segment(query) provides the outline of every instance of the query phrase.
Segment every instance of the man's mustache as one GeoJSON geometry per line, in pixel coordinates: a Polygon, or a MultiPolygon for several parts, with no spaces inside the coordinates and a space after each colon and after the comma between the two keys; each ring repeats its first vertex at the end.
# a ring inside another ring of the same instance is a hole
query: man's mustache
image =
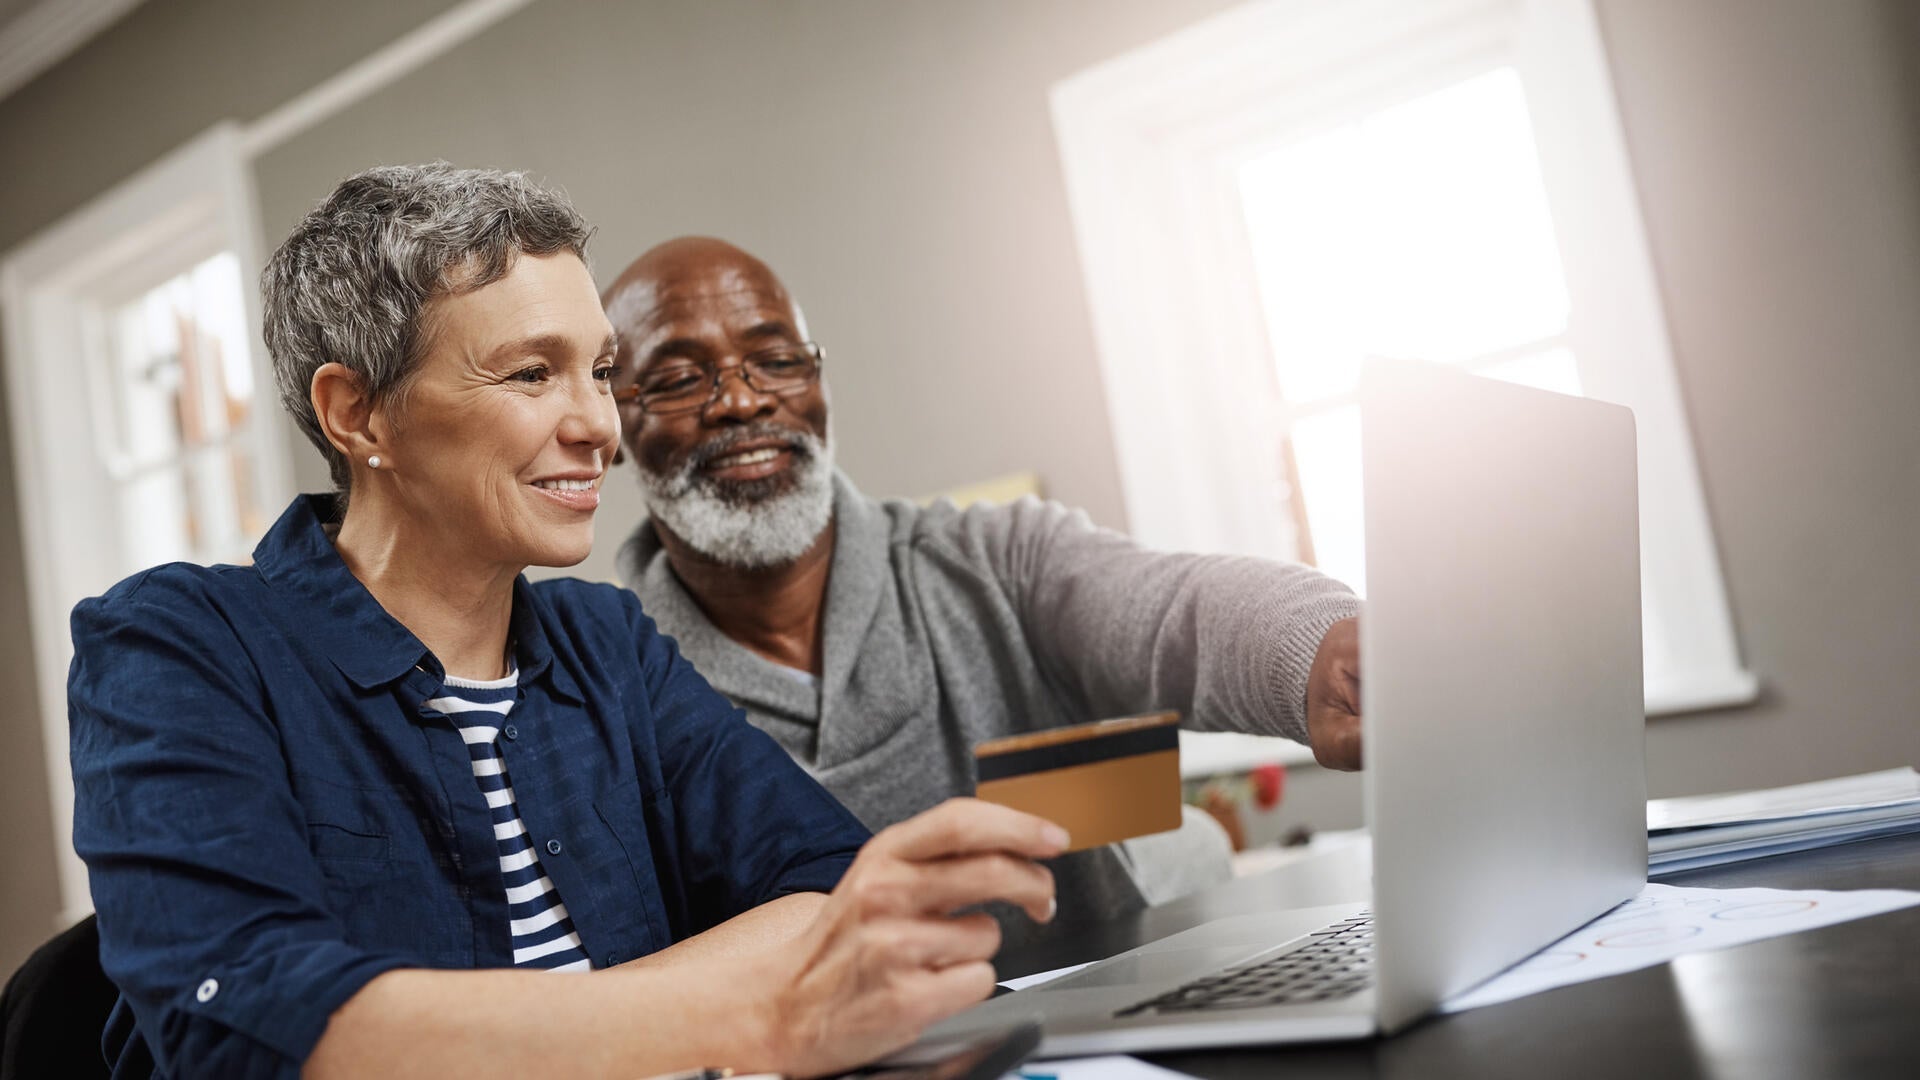
{"type": "Polygon", "coordinates": [[[676,470],[683,475],[702,469],[715,460],[736,451],[745,444],[777,441],[786,449],[800,457],[812,456],[815,442],[809,434],[771,423],[760,423],[722,432],[692,448],[676,470]]]}
{"type": "MultiPolygon", "coordinates": [[[[683,484],[698,471],[717,458],[732,452],[745,443],[777,441],[802,460],[813,457],[821,445],[820,441],[810,433],[795,430],[772,422],[763,421],[742,427],[721,432],[686,451],[683,458],[668,465],[662,477],[683,484]]],[[[616,453],[614,464],[621,464],[626,458],[626,448],[623,441],[616,453]]]]}

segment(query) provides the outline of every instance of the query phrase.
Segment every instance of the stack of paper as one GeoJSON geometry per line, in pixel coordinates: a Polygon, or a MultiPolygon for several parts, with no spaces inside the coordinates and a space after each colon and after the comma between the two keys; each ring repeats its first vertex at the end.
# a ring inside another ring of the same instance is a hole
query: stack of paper
{"type": "Polygon", "coordinates": [[[1647,802],[1650,873],[1673,872],[1896,833],[1920,831],[1920,774],[1909,767],[1765,790],[1654,800],[1647,802]]]}

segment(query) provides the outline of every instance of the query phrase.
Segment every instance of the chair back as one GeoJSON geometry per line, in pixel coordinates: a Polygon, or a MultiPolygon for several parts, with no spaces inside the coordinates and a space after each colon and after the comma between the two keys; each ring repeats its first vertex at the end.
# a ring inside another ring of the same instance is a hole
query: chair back
{"type": "Polygon", "coordinates": [[[32,1078],[107,1078],[110,1072],[101,1048],[102,1032],[119,993],[103,973],[99,960],[99,936],[96,918],[91,915],[38,948],[10,979],[0,997],[0,1080],[28,1080],[32,1078]]]}

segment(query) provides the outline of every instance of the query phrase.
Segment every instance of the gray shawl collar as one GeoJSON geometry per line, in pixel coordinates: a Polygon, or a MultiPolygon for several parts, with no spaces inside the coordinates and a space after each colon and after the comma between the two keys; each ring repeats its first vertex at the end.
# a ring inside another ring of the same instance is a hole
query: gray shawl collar
{"type": "MultiPolygon", "coordinates": [[[[643,520],[623,545],[616,561],[622,578],[641,595],[646,612],[679,643],[682,651],[714,686],[745,709],[816,727],[814,767],[824,768],[856,756],[870,738],[866,731],[844,730],[848,725],[820,725],[821,716],[839,712],[834,706],[848,697],[854,670],[893,579],[888,556],[890,523],[881,505],[863,496],[837,468],[834,475],[835,548],[829,573],[824,614],[824,668],[817,691],[732,640],[712,624],[680,582],[650,522],[643,520]]],[[[932,689],[930,678],[920,694],[901,687],[908,697],[919,698],[932,689]]],[[[880,636],[897,650],[899,634],[880,636]]]]}

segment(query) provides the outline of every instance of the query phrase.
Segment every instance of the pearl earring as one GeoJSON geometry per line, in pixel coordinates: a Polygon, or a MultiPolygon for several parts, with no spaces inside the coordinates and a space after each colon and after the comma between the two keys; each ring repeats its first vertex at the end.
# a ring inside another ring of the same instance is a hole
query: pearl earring
{"type": "Polygon", "coordinates": [[[377,455],[370,456],[367,463],[370,468],[377,469],[381,467],[382,459],[377,455]]]}

